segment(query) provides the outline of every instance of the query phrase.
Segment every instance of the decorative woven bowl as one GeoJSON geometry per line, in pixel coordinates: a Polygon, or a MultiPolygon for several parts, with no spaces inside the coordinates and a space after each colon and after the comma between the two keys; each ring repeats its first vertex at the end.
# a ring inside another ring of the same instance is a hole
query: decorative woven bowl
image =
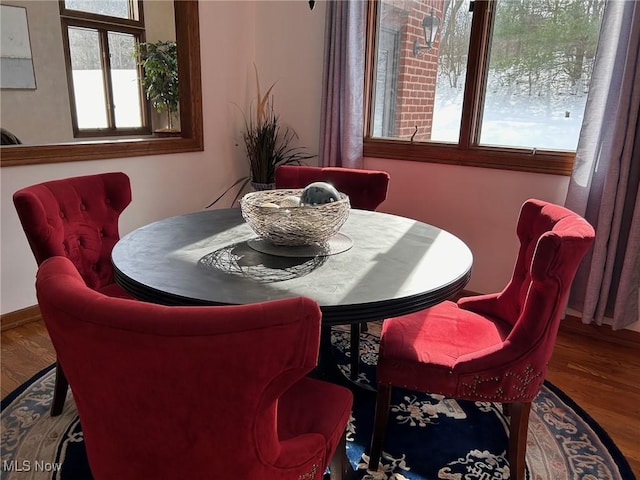
{"type": "Polygon", "coordinates": [[[275,245],[294,246],[308,245],[325,242],[337,232],[348,218],[350,206],[348,195],[340,193],[341,199],[335,202],[312,206],[282,207],[277,208],[285,198],[293,196],[299,197],[303,189],[278,189],[272,190],[252,192],[245,195],[240,202],[243,217],[260,238],[269,239],[275,245]]]}

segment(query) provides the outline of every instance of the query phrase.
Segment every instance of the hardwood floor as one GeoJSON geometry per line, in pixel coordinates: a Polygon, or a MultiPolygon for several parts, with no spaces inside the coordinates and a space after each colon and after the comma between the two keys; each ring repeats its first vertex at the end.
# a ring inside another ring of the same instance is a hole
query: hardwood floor
{"type": "MultiPolygon", "coordinates": [[[[566,319],[561,327],[546,378],[568,395],[604,428],[627,459],[636,477],[640,477],[640,333],[627,331],[611,332],[609,327],[584,326],[575,319],[566,319]]],[[[1,378],[1,390],[3,398],[37,372],[55,361],[55,354],[44,325],[40,320],[2,332],[0,342],[1,378]]]]}
{"type": "Polygon", "coordinates": [[[43,322],[40,320],[22,325],[2,332],[0,336],[0,359],[1,377],[0,389],[3,398],[39,371],[55,362],[56,355],[43,322]]]}

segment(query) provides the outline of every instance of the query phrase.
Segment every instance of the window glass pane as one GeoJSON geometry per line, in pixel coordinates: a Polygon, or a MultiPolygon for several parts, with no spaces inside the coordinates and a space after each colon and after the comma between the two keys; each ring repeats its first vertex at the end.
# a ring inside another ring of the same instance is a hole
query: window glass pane
{"type": "Polygon", "coordinates": [[[128,19],[134,19],[133,16],[129,10],[129,0],[65,0],[65,8],[91,13],[105,15],[128,19]]]}
{"type": "Polygon", "coordinates": [[[438,72],[436,89],[433,126],[431,140],[436,141],[457,143],[459,139],[459,133],[462,113],[472,17],[469,0],[462,1],[451,1],[445,2],[444,20],[440,28],[439,42],[434,45],[438,55],[438,72]]]}
{"type": "Polygon", "coordinates": [[[468,0],[443,2],[433,2],[429,0],[382,0],[380,4],[377,33],[376,67],[372,115],[372,136],[407,139],[458,142],[471,23],[468,0]]]}
{"type": "Polygon", "coordinates": [[[108,32],[113,99],[115,110],[115,128],[134,127],[142,127],[140,92],[138,81],[138,71],[135,56],[135,37],[130,34],[108,32]]]}
{"type": "Polygon", "coordinates": [[[92,29],[68,27],[73,82],[78,128],[82,129],[95,128],[104,128],[108,127],[105,95],[101,63],[100,43],[98,31],[92,29]]]}
{"type": "Polygon", "coordinates": [[[490,61],[480,140],[481,144],[560,150],[575,150],[577,146],[605,1],[559,0],[552,2],[541,0],[516,1],[512,0],[498,0],[491,48],[490,61]]]}

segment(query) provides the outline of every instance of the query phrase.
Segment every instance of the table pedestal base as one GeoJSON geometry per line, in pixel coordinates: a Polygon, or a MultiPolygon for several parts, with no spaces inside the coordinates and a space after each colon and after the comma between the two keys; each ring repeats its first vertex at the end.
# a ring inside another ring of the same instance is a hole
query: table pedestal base
{"type": "Polygon", "coordinates": [[[355,381],[343,374],[338,367],[333,354],[333,348],[331,338],[331,326],[322,326],[321,330],[320,347],[319,352],[318,365],[310,374],[312,377],[347,387],[352,390],[356,388],[360,391],[368,391],[375,395],[376,389],[370,386],[355,381]]]}

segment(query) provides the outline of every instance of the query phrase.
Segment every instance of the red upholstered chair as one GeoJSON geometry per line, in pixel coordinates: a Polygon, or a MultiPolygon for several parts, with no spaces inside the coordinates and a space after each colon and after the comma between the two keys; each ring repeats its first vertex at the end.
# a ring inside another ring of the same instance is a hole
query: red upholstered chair
{"type": "Polygon", "coordinates": [[[419,312],[385,320],[382,327],[377,378],[378,386],[376,416],[369,468],[377,470],[387,421],[392,385],[424,392],[440,394],[457,399],[502,403],[510,417],[508,456],[512,479],[524,480],[526,440],[530,407],[544,380],[571,283],[581,259],[593,241],[595,231],[584,219],[563,207],[537,200],[527,200],[522,207],[517,227],[520,246],[512,278],[501,293],[463,298],[456,303],[449,301],[419,312]]]}
{"type": "Polygon", "coordinates": [[[312,182],[323,181],[331,184],[338,190],[348,195],[353,208],[365,210],[375,210],[386,198],[389,181],[389,173],[382,171],[335,167],[322,167],[286,165],[277,167],[275,174],[275,180],[276,188],[303,188],[312,182]]]}
{"type": "MultiPolygon", "coordinates": [[[[332,184],[337,190],[349,196],[350,203],[353,208],[374,211],[386,198],[390,177],[388,173],[383,171],[334,167],[320,167],[287,165],[276,168],[275,179],[276,188],[303,188],[313,182],[322,181],[332,184]]],[[[359,358],[360,332],[361,326],[366,329],[366,323],[351,325],[351,342],[350,347],[351,367],[350,372],[352,380],[357,378],[359,366],[359,358]]]]}
{"type": "Polygon", "coordinates": [[[348,389],[304,376],[316,366],[319,346],[321,312],[314,301],[300,297],[243,306],[175,307],[110,297],[88,288],[72,263],[62,256],[46,260],[39,268],[35,287],[43,318],[72,389],[82,427],[90,467],[95,479],[141,479],[145,478],[190,479],[283,480],[320,479],[331,460],[332,478],[339,479],[348,467],[343,436],[351,412],[352,394],[348,389]]]}
{"type": "MultiPolygon", "coordinates": [[[[130,296],[114,283],[110,256],[113,247],[119,239],[118,220],[121,213],[131,202],[131,191],[129,178],[123,173],[117,172],[69,178],[46,182],[21,189],[13,195],[14,204],[28,241],[38,265],[52,256],[66,256],[72,261],[89,287],[111,296],[124,297],[130,296]]],[[[68,386],[63,370],[58,366],[51,415],[55,416],[62,412],[68,386]]]]}

